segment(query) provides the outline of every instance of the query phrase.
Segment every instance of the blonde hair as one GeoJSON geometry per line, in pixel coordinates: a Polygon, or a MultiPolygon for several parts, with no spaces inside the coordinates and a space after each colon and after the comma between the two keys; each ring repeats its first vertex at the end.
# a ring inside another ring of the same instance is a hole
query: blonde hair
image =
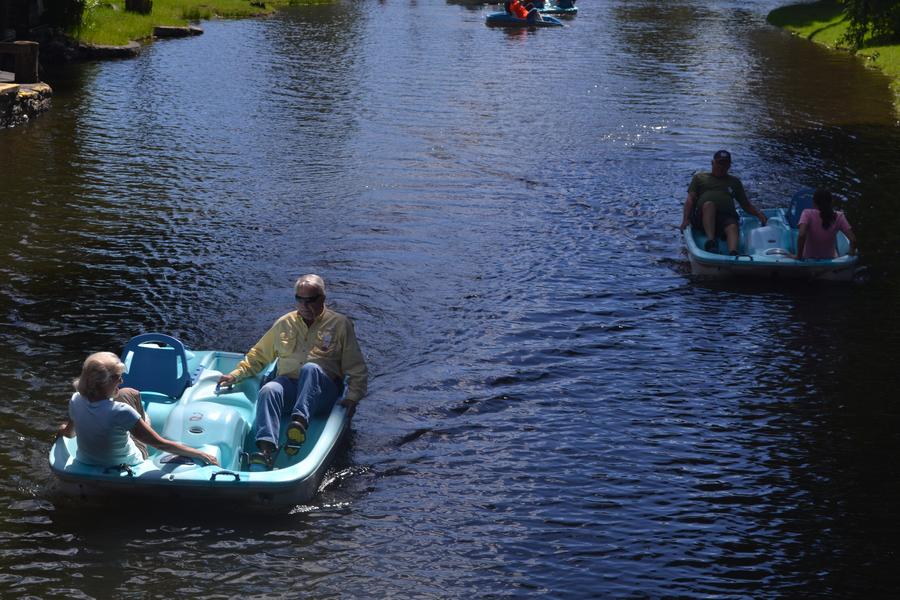
{"type": "Polygon", "coordinates": [[[98,400],[106,398],[110,384],[118,380],[125,370],[125,366],[121,361],[118,356],[110,352],[99,352],[90,355],[84,362],[80,377],[73,381],[74,388],[81,394],[91,400],[98,400]]]}
{"type": "Polygon", "coordinates": [[[323,278],[318,275],[312,274],[301,276],[295,283],[295,292],[304,284],[313,286],[318,289],[319,293],[324,296],[326,295],[325,290],[325,284],[323,278]]]}

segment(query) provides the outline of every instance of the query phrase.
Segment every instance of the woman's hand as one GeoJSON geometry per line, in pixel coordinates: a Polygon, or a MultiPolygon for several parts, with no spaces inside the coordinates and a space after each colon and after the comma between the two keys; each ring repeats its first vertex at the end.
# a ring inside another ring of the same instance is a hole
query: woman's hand
{"type": "Polygon", "coordinates": [[[67,437],[69,438],[74,437],[74,428],[70,421],[66,421],[58,426],[55,437],[56,440],[60,437],[67,437]]]}
{"type": "Polygon", "coordinates": [[[198,452],[197,458],[202,462],[207,465],[211,465],[220,466],[218,459],[214,456],[210,454],[202,452],[198,452]]]}
{"type": "Polygon", "coordinates": [[[232,386],[236,382],[236,378],[231,375],[227,374],[221,376],[218,381],[219,386],[226,386],[224,387],[232,386]]]}

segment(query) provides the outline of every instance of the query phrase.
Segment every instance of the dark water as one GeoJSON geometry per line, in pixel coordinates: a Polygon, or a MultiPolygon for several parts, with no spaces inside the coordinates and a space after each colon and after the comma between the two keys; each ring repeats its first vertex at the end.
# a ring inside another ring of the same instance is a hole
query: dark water
{"type": "Polygon", "coordinates": [[[456,2],[384,1],[294,8],[264,20],[206,23],[200,38],[154,43],[138,59],[83,65],[47,74],[56,92],[53,111],[26,127],[0,132],[0,386],[6,392],[0,406],[0,596],[14,598],[312,597],[316,598],[689,597],[885,597],[897,592],[900,482],[896,355],[899,349],[897,246],[900,137],[885,79],[848,56],[831,54],[767,26],[764,17],[779,1],[586,1],[564,30],[504,31],[484,27],[485,8],[456,2]],[[81,361],[91,351],[120,348],[131,335],[153,329],[177,335],[192,347],[246,350],[279,314],[292,309],[291,283],[307,271],[327,278],[332,306],[354,317],[374,377],[347,450],[314,503],[270,516],[123,506],[97,512],[55,498],[46,452],[81,361]],[[754,203],[781,207],[799,185],[829,185],[845,196],[870,274],[864,285],[782,287],[692,283],[676,226],[690,175],[727,147],[754,203]]]}

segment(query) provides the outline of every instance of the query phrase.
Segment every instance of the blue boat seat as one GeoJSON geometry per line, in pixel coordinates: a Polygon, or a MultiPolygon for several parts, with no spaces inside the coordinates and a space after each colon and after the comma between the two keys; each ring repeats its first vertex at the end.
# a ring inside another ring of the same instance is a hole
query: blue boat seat
{"type": "Polygon", "coordinates": [[[141,392],[151,392],[163,395],[174,400],[180,398],[191,382],[191,376],[188,370],[187,355],[183,343],[170,336],[159,333],[147,333],[132,338],[126,345],[121,358],[126,367],[126,371],[123,375],[123,385],[134,388],[141,392]]]}
{"type": "Polygon", "coordinates": [[[799,219],[804,209],[813,208],[813,198],[814,190],[810,188],[804,188],[795,193],[791,199],[791,203],[786,216],[788,224],[791,228],[795,229],[799,227],[799,219]]]}

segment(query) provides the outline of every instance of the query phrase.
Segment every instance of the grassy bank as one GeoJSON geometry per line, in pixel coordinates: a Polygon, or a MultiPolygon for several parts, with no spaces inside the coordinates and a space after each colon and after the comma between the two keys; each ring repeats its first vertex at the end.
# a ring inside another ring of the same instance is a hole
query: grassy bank
{"type": "MultiPolygon", "coordinates": [[[[849,51],[849,48],[840,41],[848,27],[848,21],[842,11],[842,5],[836,0],[822,0],[812,3],[787,6],[772,11],[767,18],[770,24],[783,28],[805,38],[833,49],[849,51]]],[[[867,39],[862,47],[857,51],[857,55],[865,57],[868,65],[879,69],[892,78],[891,88],[894,95],[894,104],[900,112],[900,45],[894,41],[878,39],[867,39]]]]}
{"type": "Polygon", "coordinates": [[[141,40],[151,37],[154,26],[161,25],[185,26],[190,22],[218,17],[237,18],[268,14],[288,4],[303,4],[322,3],[322,0],[267,0],[263,1],[237,0],[153,0],[152,12],[146,15],[124,11],[125,0],[87,0],[86,6],[80,26],[69,32],[76,39],[86,43],[106,45],[123,45],[133,40],[141,40]]]}

